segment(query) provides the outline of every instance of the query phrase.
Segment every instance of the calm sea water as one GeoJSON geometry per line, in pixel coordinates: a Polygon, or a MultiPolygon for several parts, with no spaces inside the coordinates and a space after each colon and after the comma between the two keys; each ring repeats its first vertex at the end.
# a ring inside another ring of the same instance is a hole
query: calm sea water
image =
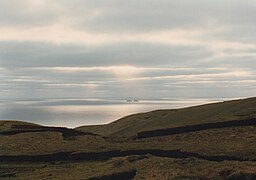
{"type": "Polygon", "coordinates": [[[43,125],[54,126],[58,126],[75,127],[84,125],[99,124],[103,124],[111,122],[120,118],[134,113],[145,112],[154,110],[159,109],[171,109],[187,107],[197,105],[219,101],[218,100],[208,99],[190,99],[176,100],[172,99],[150,100],[139,100],[139,102],[126,102],[126,100],[93,99],[43,99],[39,100],[4,100],[0,101],[0,120],[20,120],[39,124],[43,125]]]}

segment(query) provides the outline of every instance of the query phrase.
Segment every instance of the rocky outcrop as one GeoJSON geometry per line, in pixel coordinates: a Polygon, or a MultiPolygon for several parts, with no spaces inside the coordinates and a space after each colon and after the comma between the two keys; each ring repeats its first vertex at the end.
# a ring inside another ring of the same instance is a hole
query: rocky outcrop
{"type": "Polygon", "coordinates": [[[256,119],[249,119],[245,120],[235,120],[222,122],[210,123],[194,125],[183,126],[179,127],[171,128],[161,129],[146,131],[141,132],[137,133],[137,137],[138,139],[154,137],[160,136],[164,136],[178,134],[192,132],[210,129],[226,128],[231,127],[248,126],[252,126],[256,125],[256,119]]]}

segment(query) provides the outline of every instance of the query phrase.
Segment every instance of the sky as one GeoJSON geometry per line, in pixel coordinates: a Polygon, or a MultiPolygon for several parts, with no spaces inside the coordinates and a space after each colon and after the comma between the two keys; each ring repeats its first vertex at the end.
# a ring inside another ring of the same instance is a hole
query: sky
{"type": "Polygon", "coordinates": [[[8,98],[21,99],[54,98],[88,98],[92,97],[107,98],[223,98],[251,97],[256,95],[256,0],[174,0],[131,0],[127,1],[117,0],[0,0],[0,99],[8,98]]]}

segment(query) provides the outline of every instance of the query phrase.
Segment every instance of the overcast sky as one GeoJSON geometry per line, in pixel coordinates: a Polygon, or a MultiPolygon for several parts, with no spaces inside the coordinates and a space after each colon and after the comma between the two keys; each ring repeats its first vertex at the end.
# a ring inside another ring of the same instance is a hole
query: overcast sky
{"type": "Polygon", "coordinates": [[[38,98],[105,97],[128,98],[190,98],[197,97],[224,98],[256,96],[256,0],[166,0],[15,0],[0,0],[0,98],[12,98],[25,99],[38,98]]]}

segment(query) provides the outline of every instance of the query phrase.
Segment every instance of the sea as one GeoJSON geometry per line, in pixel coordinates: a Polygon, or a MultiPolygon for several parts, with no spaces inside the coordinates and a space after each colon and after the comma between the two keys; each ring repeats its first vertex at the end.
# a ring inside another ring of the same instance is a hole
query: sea
{"type": "Polygon", "coordinates": [[[57,126],[73,128],[85,125],[91,125],[106,124],[128,115],[162,109],[173,109],[182,108],[216,102],[224,100],[206,98],[178,99],[170,99],[166,98],[160,99],[127,99],[81,98],[50,98],[48,99],[18,99],[20,100],[8,99],[0,100],[0,120],[16,120],[29,122],[47,126],[57,126]]]}

